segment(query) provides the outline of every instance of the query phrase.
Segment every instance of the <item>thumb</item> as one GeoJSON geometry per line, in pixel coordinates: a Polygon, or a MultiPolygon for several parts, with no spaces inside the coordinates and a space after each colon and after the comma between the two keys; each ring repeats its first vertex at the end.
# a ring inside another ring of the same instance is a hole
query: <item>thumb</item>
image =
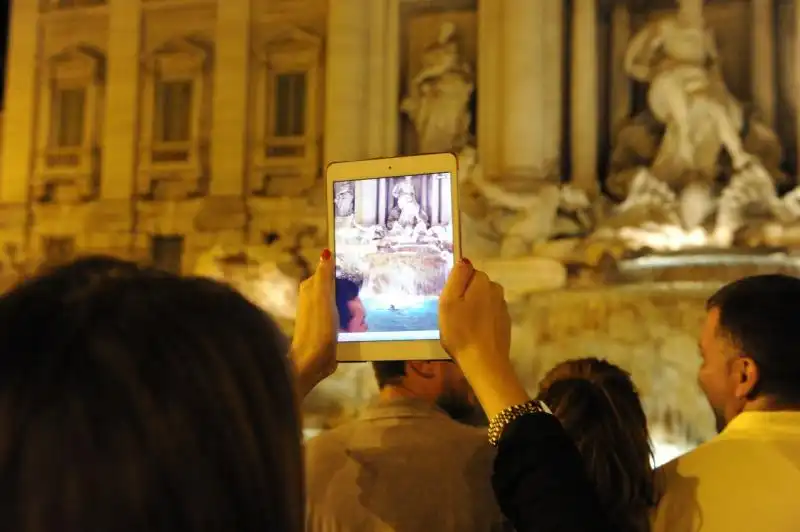
{"type": "Polygon", "coordinates": [[[440,299],[445,300],[462,298],[466,292],[473,277],[475,272],[474,268],[468,259],[462,258],[454,267],[450,274],[440,297],[440,299]]]}
{"type": "Polygon", "coordinates": [[[330,251],[326,249],[323,252],[321,256],[320,261],[314,273],[314,281],[318,288],[329,293],[332,292],[334,283],[335,271],[334,262],[331,257],[330,251]]]}

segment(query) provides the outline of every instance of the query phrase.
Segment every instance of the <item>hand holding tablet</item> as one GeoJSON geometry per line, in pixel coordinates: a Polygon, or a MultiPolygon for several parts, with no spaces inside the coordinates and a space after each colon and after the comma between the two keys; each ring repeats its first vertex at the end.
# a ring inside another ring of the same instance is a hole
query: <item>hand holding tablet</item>
{"type": "Polygon", "coordinates": [[[457,159],[452,153],[414,156],[330,164],[326,173],[326,190],[328,197],[328,226],[330,247],[333,252],[336,270],[335,295],[339,316],[338,357],[340,361],[411,360],[443,359],[448,357],[439,344],[438,307],[439,297],[455,261],[460,256],[457,191],[457,159]]]}

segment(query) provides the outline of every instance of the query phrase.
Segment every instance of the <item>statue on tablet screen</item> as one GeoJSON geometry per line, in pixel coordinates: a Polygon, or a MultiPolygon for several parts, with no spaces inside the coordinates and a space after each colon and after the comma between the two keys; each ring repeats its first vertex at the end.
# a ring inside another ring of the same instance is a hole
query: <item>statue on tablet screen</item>
{"type": "Polygon", "coordinates": [[[397,182],[392,189],[392,196],[395,200],[395,205],[398,212],[398,216],[397,223],[402,227],[414,227],[420,223],[427,223],[427,218],[418,201],[415,187],[412,176],[406,176],[403,180],[397,182]]]}
{"type": "Polygon", "coordinates": [[[355,209],[355,194],[353,182],[345,181],[335,184],[335,213],[336,217],[346,217],[352,215],[355,209]]]}

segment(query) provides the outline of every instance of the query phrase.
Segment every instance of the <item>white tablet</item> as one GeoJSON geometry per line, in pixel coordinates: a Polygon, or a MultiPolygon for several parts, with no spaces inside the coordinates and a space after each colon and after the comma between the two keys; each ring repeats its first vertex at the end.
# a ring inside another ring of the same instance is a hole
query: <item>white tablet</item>
{"type": "Polygon", "coordinates": [[[329,243],[336,262],[336,301],[339,314],[338,357],[340,361],[430,360],[449,358],[439,344],[438,300],[455,260],[460,257],[456,156],[451,153],[414,156],[329,164],[326,173],[329,243]]]}

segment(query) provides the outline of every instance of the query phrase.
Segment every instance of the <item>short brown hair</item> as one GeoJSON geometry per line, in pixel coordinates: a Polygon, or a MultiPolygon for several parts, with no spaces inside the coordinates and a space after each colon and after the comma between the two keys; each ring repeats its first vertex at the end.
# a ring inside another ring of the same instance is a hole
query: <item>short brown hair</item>
{"type": "Polygon", "coordinates": [[[646,529],[649,510],[655,502],[655,494],[652,452],[645,415],[636,389],[628,373],[607,361],[594,358],[585,358],[563,362],[552,369],[540,383],[539,399],[547,404],[572,438],[580,452],[589,476],[607,513],[618,530],[635,531],[646,529]]]}
{"type": "Polygon", "coordinates": [[[779,406],[800,407],[800,356],[796,345],[797,327],[796,322],[800,307],[800,279],[789,275],[772,274],[746,277],[726,285],[708,299],[707,310],[717,309],[719,313],[718,333],[724,335],[743,353],[755,361],[759,371],[759,377],[755,393],[770,397],[779,406]]]}

